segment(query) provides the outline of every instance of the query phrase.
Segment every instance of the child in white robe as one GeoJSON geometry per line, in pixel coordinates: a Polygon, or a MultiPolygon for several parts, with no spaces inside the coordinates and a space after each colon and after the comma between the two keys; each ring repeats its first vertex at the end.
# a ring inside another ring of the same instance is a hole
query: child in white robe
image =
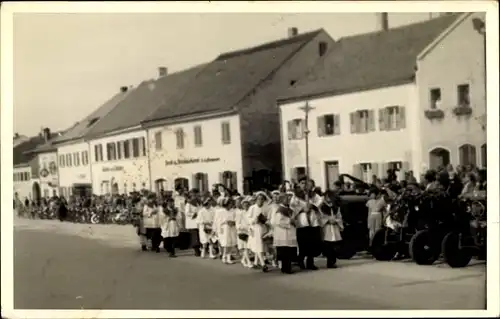
{"type": "Polygon", "coordinates": [[[248,218],[248,211],[250,200],[248,197],[241,200],[241,208],[237,209],[236,214],[236,224],[238,236],[238,242],[237,246],[240,251],[242,256],[241,260],[241,264],[245,267],[251,268],[252,264],[250,260],[248,250],[249,228],[250,226],[248,218]]]}
{"type": "Polygon", "coordinates": [[[221,202],[221,206],[219,218],[219,235],[219,239],[220,245],[222,249],[222,262],[228,264],[232,264],[235,262],[231,260],[231,255],[234,249],[237,245],[236,213],[233,200],[230,198],[224,198],[221,202]]]}
{"type": "Polygon", "coordinates": [[[267,271],[267,267],[265,261],[264,255],[265,249],[263,238],[266,229],[265,224],[266,220],[264,208],[264,204],[267,199],[266,193],[261,192],[256,193],[256,203],[249,208],[248,216],[250,225],[249,248],[254,252],[255,256],[253,267],[255,268],[262,267],[262,271],[267,271]]]}
{"type": "Polygon", "coordinates": [[[161,235],[163,238],[164,249],[168,252],[170,257],[176,257],[175,252],[175,243],[180,234],[180,223],[181,215],[179,211],[175,208],[174,203],[174,198],[167,198],[165,209],[160,209],[160,215],[161,235]]]}
{"type": "Polygon", "coordinates": [[[203,200],[203,206],[198,213],[197,220],[199,231],[200,242],[202,246],[201,254],[201,258],[206,258],[207,248],[209,253],[209,258],[213,259],[217,258],[215,257],[213,243],[211,239],[213,235],[214,231],[214,208],[212,205],[212,198],[208,197],[203,200]]]}
{"type": "Polygon", "coordinates": [[[319,208],[321,214],[322,236],[323,242],[322,253],[327,259],[327,268],[337,268],[336,263],[337,259],[336,254],[336,247],[342,240],[341,232],[343,231],[344,227],[341,213],[339,208],[335,201],[334,193],[328,190],[323,201],[319,208]]]}

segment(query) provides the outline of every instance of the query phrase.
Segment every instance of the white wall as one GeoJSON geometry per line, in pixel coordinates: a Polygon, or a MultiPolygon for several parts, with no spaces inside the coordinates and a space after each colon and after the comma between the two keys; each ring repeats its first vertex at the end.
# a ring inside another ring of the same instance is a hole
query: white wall
{"type": "Polygon", "coordinates": [[[117,182],[119,193],[123,193],[126,185],[126,191],[131,193],[135,182],[135,189],[139,190],[143,188],[150,189],[148,162],[147,152],[148,148],[146,146],[146,156],[141,156],[137,158],[133,158],[107,161],[106,143],[122,141],[128,139],[146,137],[146,130],[142,130],[101,138],[90,141],[90,156],[89,161],[93,164],[91,165],[92,175],[92,185],[94,194],[102,194],[106,191],[100,187],[103,181],[109,181],[111,191],[111,184],[117,182]],[[95,162],[95,150],[94,146],[98,144],[102,144],[103,150],[103,162],[95,162]]]}
{"type": "Polygon", "coordinates": [[[78,143],[60,146],[57,151],[58,155],[58,160],[60,160],[60,156],[66,156],[67,154],[71,154],[72,158],[74,153],[78,152],[80,157],[80,162],[78,166],[75,166],[74,159],[72,161],[72,166],[68,166],[66,162],[64,167],[59,166],[59,175],[60,187],[72,187],[73,184],[92,184],[90,158],[90,152],[89,155],[89,162],[87,165],[83,165],[82,152],[89,151],[89,145],[86,141],[78,143]]]}
{"type": "Polygon", "coordinates": [[[209,187],[214,184],[220,182],[220,174],[224,171],[236,172],[238,192],[243,193],[243,183],[242,158],[239,114],[230,116],[159,127],[149,129],[148,133],[151,158],[151,173],[153,182],[161,178],[166,180],[166,189],[173,190],[175,178],[188,178],[190,189],[193,184],[193,174],[202,173],[208,174],[208,183],[209,187]],[[226,121],[230,123],[231,143],[226,145],[222,144],[221,135],[221,123],[226,121]],[[208,159],[220,159],[216,161],[185,164],[165,163],[169,161],[176,161],[180,159],[208,159]],[[197,124],[202,126],[202,146],[198,147],[194,146],[194,128],[197,124]],[[175,130],[181,127],[184,131],[184,149],[177,149],[175,130]],[[162,149],[156,151],[155,136],[156,132],[162,132],[162,149]]]}
{"type": "MultiPolygon", "coordinates": [[[[412,119],[417,107],[417,98],[414,84],[398,86],[323,98],[309,101],[310,105],[315,108],[309,115],[309,149],[310,175],[317,185],[326,188],[325,161],[338,161],[340,173],[354,174],[353,165],[361,163],[371,163],[408,162],[417,177],[419,172],[419,165],[413,161],[413,149],[418,147],[418,140],[413,138],[417,123],[412,119]],[[387,106],[404,106],[406,111],[406,128],[398,131],[379,131],[378,110],[387,106]],[[375,131],[364,134],[351,134],[350,121],[350,113],[362,109],[375,109],[375,131]],[[322,114],[340,114],[340,135],[324,137],[318,137],[317,117],[322,114]]],[[[280,106],[282,125],[281,131],[283,143],[284,170],[285,178],[290,181],[293,167],[305,167],[306,162],[305,151],[305,140],[288,140],[287,121],[298,118],[304,118],[304,112],[298,109],[306,103],[302,101],[280,106]]],[[[385,176],[385,172],[381,173],[383,165],[379,165],[379,175],[385,176]]]]}
{"type": "Polygon", "coordinates": [[[57,152],[39,153],[38,157],[40,168],[39,176],[41,193],[42,197],[53,196],[54,194],[59,195],[58,185],[59,183],[59,165],[57,156],[57,152]],[[46,177],[42,176],[44,170],[46,170],[48,174],[46,177]]]}
{"type": "Polygon", "coordinates": [[[27,174],[28,178],[25,180],[18,179],[13,181],[13,192],[18,194],[18,198],[24,203],[25,198],[32,199],[32,190],[31,169],[30,165],[25,167],[16,167],[13,169],[13,173],[18,175],[23,174],[27,174]]]}

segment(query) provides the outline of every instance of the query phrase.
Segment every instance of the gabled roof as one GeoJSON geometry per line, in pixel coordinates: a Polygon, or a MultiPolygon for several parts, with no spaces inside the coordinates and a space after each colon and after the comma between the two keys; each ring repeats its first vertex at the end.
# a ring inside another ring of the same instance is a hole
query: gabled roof
{"type": "Polygon", "coordinates": [[[45,144],[45,140],[41,135],[37,135],[30,138],[22,143],[21,143],[13,148],[13,165],[16,166],[27,163],[33,159],[36,155],[36,152],[34,152],[39,146],[45,144]]]}
{"type": "Polygon", "coordinates": [[[62,136],[61,136],[52,142],[56,143],[60,143],[76,139],[82,138],[85,134],[91,130],[102,120],[122,101],[135,89],[130,88],[125,92],[120,92],[115,95],[95,110],[85,118],[66,131],[62,136]]]}
{"type": "Polygon", "coordinates": [[[134,127],[140,125],[143,120],[173,95],[175,94],[191,81],[206,65],[200,65],[186,70],[170,74],[155,80],[144,81],[136,88],[103,118],[97,123],[85,134],[85,138],[94,138],[105,134],[111,132],[134,127]]]}
{"type": "Polygon", "coordinates": [[[456,20],[461,14],[451,14],[421,22],[386,30],[341,38],[333,44],[326,57],[318,62],[308,74],[297,82],[295,86],[279,99],[282,102],[314,97],[329,96],[373,89],[412,82],[414,79],[417,56],[456,20]]]}
{"type": "Polygon", "coordinates": [[[318,30],[312,32],[301,34],[294,37],[265,44],[252,48],[222,54],[212,62],[206,65],[187,86],[177,92],[145,120],[150,125],[154,125],[153,121],[210,112],[214,112],[230,110],[255,89],[259,84],[280,67],[294,54],[307,43],[324,30],[318,30]]]}

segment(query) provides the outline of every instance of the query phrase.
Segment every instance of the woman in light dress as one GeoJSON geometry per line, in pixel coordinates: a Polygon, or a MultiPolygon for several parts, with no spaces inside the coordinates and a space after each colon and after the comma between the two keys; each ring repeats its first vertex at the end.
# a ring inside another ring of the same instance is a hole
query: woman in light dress
{"type": "Polygon", "coordinates": [[[246,197],[241,200],[240,207],[236,211],[236,222],[237,232],[238,236],[237,245],[242,257],[241,259],[241,263],[244,267],[251,268],[252,264],[250,260],[248,248],[249,232],[250,226],[248,216],[248,210],[250,206],[250,202],[251,198],[246,197]]]}
{"type": "Polygon", "coordinates": [[[212,204],[213,201],[211,197],[206,197],[202,203],[203,207],[199,210],[197,220],[198,225],[199,229],[199,234],[200,242],[202,246],[201,254],[201,258],[205,258],[208,249],[210,259],[214,259],[216,258],[213,245],[212,238],[214,231],[214,212],[215,210],[212,204]]]}
{"type": "Polygon", "coordinates": [[[265,222],[266,224],[265,209],[264,204],[268,198],[264,192],[258,192],[256,195],[256,202],[249,209],[248,216],[250,225],[249,248],[255,255],[253,267],[257,268],[261,266],[264,271],[268,270],[267,269],[264,256],[265,250],[263,239],[266,229],[265,222]]]}
{"type": "Polygon", "coordinates": [[[222,262],[228,264],[233,264],[234,262],[231,258],[231,254],[232,254],[237,245],[236,213],[234,206],[234,201],[230,198],[226,197],[221,200],[221,207],[219,211],[218,221],[219,225],[218,230],[218,237],[222,251],[222,262]]]}
{"type": "Polygon", "coordinates": [[[174,201],[173,197],[167,197],[165,207],[160,211],[160,215],[161,235],[163,238],[164,249],[168,252],[170,257],[176,257],[175,252],[175,244],[178,237],[179,237],[181,225],[180,226],[181,215],[179,211],[175,208],[174,201]]]}

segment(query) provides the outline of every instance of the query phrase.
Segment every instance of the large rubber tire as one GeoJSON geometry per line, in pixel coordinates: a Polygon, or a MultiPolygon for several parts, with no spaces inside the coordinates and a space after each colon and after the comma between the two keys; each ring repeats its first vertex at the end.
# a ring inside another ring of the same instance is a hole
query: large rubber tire
{"type": "Polygon", "coordinates": [[[395,245],[391,243],[385,243],[386,232],[386,228],[382,228],[375,233],[370,246],[370,251],[372,255],[376,260],[383,261],[389,261],[393,259],[396,254],[395,245]]]}
{"type": "Polygon", "coordinates": [[[352,258],[357,253],[355,249],[349,246],[348,244],[344,243],[340,245],[336,251],[337,254],[337,258],[343,260],[348,260],[352,258]]]}
{"type": "Polygon", "coordinates": [[[468,265],[472,258],[472,253],[470,249],[464,248],[460,248],[460,243],[459,234],[455,232],[449,232],[444,238],[442,242],[442,249],[445,261],[450,267],[455,268],[462,268],[468,265]]]}
{"type": "Polygon", "coordinates": [[[441,243],[431,231],[425,229],[417,232],[411,239],[409,245],[409,252],[412,259],[419,265],[432,265],[439,257],[441,250],[441,243]]]}

